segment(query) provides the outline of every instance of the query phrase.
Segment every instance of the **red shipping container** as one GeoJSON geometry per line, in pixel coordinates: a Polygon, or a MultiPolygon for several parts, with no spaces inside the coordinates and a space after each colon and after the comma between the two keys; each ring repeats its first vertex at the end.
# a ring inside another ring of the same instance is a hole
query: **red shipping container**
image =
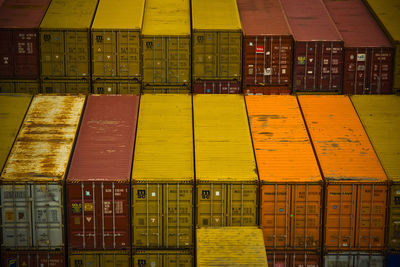
{"type": "Polygon", "coordinates": [[[342,36],[344,41],[345,58],[344,63],[344,76],[343,93],[348,94],[388,94],[392,93],[392,84],[393,60],[394,50],[387,38],[364,5],[361,0],[348,0],[346,1],[324,0],[330,14],[342,36]]]}
{"type": "Polygon", "coordinates": [[[31,250],[29,251],[2,251],[2,259],[1,257],[2,266],[9,267],[61,267],[65,266],[65,253],[60,251],[45,251],[31,250]]]}
{"type": "Polygon", "coordinates": [[[314,92],[342,92],[343,58],[343,40],[327,10],[322,0],[281,0],[284,9],[288,19],[293,35],[295,43],[294,52],[293,83],[293,91],[305,92],[309,91],[314,92]]]}
{"type": "Polygon", "coordinates": [[[320,254],[316,251],[273,251],[267,250],[267,258],[269,267],[317,267],[322,266],[321,261],[320,254]]]}
{"type": "Polygon", "coordinates": [[[239,81],[233,80],[200,80],[202,81],[197,81],[193,82],[192,86],[193,88],[193,93],[204,94],[240,94],[241,92],[241,84],[239,81]]]}
{"type": "Polygon", "coordinates": [[[38,28],[51,0],[32,0],[21,1],[5,0],[0,8],[0,78],[24,78],[35,79],[39,78],[39,39],[38,28]]]}
{"type": "Polygon", "coordinates": [[[286,94],[291,91],[292,83],[292,60],[293,38],[285,15],[281,5],[280,0],[237,0],[241,20],[244,38],[243,41],[243,85],[245,94],[277,94],[286,94]]]}
{"type": "Polygon", "coordinates": [[[138,109],[139,96],[127,95],[90,95],[88,99],[68,175],[66,188],[67,192],[68,226],[68,245],[70,249],[130,249],[130,180],[134,147],[138,109]]]}

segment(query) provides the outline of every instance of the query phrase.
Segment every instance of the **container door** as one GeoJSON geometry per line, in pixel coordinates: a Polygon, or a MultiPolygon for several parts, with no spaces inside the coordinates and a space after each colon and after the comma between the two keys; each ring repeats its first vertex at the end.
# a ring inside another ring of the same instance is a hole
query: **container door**
{"type": "Polygon", "coordinates": [[[168,50],[167,54],[168,62],[168,69],[167,80],[169,84],[184,84],[190,82],[190,42],[189,38],[185,37],[168,37],[168,44],[167,48],[168,50]]]}
{"type": "Polygon", "coordinates": [[[0,76],[1,78],[10,77],[14,76],[14,58],[13,39],[12,41],[13,35],[11,31],[2,31],[4,30],[0,31],[0,76]]]}
{"type": "Polygon", "coordinates": [[[65,55],[66,77],[79,78],[90,77],[89,68],[89,39],[88,32],[76,31],[67,31],[65,35],[65,48],[66,46],[65,55]]]}
{"type": "Polygon", "coordinates": [[[341,92],[341,86],[342,56],[342,50],[341,46],[337,43],[331,42],[322,42],[319,47],[318,62],[318,68],[317,87],[319,91],[337,91],[341,92]]]}
{"type": "Polygon", "coordinates": [[[136,78],[140,79],[141,74],[140,65],[140,52],[139,31],[128,32],[130,31],[118,31],[117,35],[118,45],[118,72],[117,74],[119,78],[136,78]]]}
{"type": "Polygon", "coordinates": [[[42,81],[42,92],[45,93],[66,93],[66,83],[62,81],[51,80],[49,81],[42,81]]]}
{"type": "Polygon", "coordinates": [[[89,81],[79,80],[72,80],[67,82],[66,83],[66,93],[75,94],[86,94],[90,93],[90,86],[89,81]]]}
{"type": "Polygon", "coordinates": [[[115,32],[109,31],[96,31],[92,33],[93,55],[93,78],[109,78],[117,76],[116,61],[116,39],[115,32]]]}
{"type": "Polygon", "coordinates": [[[214,78],[223,79],[234,79],[241,80],[241,44],[242,42],[241,37],[241,33],[221,32],[218,37],[219,47],[218,46],[219,51],[218,64],[218,75],[214,78]]]}
{"type": "Polygon", "coordinates": [[[359,266],[378,267],[384,267],[385,265],[385,257],[381,255],[377,255],[372,253],[370,254],[365,254],[355,255],[354,258],[354,266],[359,266]]]}
{"type": "Polygon", "coordinates": [[[70,253],[69,260],[69,266],[72,267],[103,267],[99,264],[99,260],[97,254],[93,253],[82,252],[78,253],[74,253],[71,255],[70,253]]]}
{"type": "Polygon", "coordinates": [[[62,31],[45,31],[40,33],[41,43],[41,76],[46,78],[65,77],[64,62],[64,35],[62,31]]]}
{"type": "Polygon", "coordinates": [[[241,184],[231,184],[228,186],[227,205],[227,212],[228,210],[227,219],[227,226],[258,226],[257,193],[257,185],[241,184]]]}
{"type": "Polygon", "coordinates": [[[396,92],[400,91],[400,43],[399,43],[395,45],[396,53],[395,51],[394,67],[393,87],[395,92],[396,92]]]}
{"type": "Polygon", "coordinates": [[[139,82],[135,82],[129,81],[127,82],[119,82],[119,87],[117,93],[120,94],[134,94],[139,95],[141,91],[141,85],[139,82]]]}
{"type": "Polygon", "coordinates": [[[166,66],[167,61],[166,54],[166,43],[167,39],[163,37],[156,37],[152,38],[148,37],[143,37],[142,41],[143,53],[143,80],[145,84],[158,84],[166,82],[166,75],[167,71],[166,66]]]}
{"type": "Polygon", "coordinates": [[[36,78],[39,76],[38,55],[38,40],[37,33],[33,31],[14,31],[13,35],[13,39],[15,43],[15,75],[18,77],[29,77],[36,78]]]}
{"type": "Polygon", "coordinates": [[[202,227],[213,226],[226,226],[226,198],[227,190],[225,184],[201,184],[197,185],[197,222],[196,226],[202,227]]]}
{"type": "Polygon", "coordinates": [[[125,267],[130,266],[130,256],[127,254],[107,253],[100,253],[102,254],[98,254],[99,260],[99,266],[102,267],[125,267]]]}
{"type": "Polygon", "coordinates": [[[400,185],[398,184],[393,184],[391,187],[390,209],[389,222],[389,230],[388,243],[388,247],[392,249],[396,249],[400,248],[400,185]]]}
{"type": "Polygon", "coordinates": [[[370,81],[369,88],[369,93],[376,94],[388,94],[392,93],[391,83],[393,55],[391,49],[382,49],[384,48],[377,49],[371,48],[373,49],[369,49],[370,61],[370,67],[369,65],[370,72],[369,83],[370,81]]]}
{"type": "Polygon", "coordinates": [[[133,256],[133,266],[136,267],[145,267],[149,266],[154,267],[160,267],[169,266],[163,264],[163,256],[161,253],[159,254],[154,253],[150,254],[151,253],[147,254],[142,253],[144,254],[137,254],[133,256]]]}
{"type": "Polygon", "coordinates": [[[36,94],[40,92],[40,83],[36,81],[30,81],[19,80],[15,81],[15,92],[18,93],[23,93],[36,94]]]}
{"type": "Polygon", "coordinates": [[[152,247],[158,248],[163,246],[162,225],[162,185],[158,184],[134,184],[132,187],[132,199],[133,207],[132,205],[133,227],[133,247],[145,247],[147,248],[152,247]]]}
{"type": "Polygon", "coordinates": [[[193,80],[200,79],[218,79],[217,73],[218,49],[218,34],[210,32],[197,32],[193,34],[193,54],[192,58],[193,62],[192,64],[193,70],[193,80]]]}
{"type": "Polygon", "coordinates": [[[15,91],[14,86],[14,82],[11,80],[0,80],[0,93],[14,93],[15,91]]]}
{"type": "Polygon", "coordinates": [[[93,93],[96,94],[117,94],[118,90],[119,82],[115,81],[116,82],[105,82],[97,80],[93,82],[93,93]]]}
{"type": "Polygon", "coordinates": [[[179,254],[169,253],[165,255],[164,256],[164,265],[162,266],[168,266],[185,267],[189,267],[193,266],[193,256],[185,254],[179,254]]]}

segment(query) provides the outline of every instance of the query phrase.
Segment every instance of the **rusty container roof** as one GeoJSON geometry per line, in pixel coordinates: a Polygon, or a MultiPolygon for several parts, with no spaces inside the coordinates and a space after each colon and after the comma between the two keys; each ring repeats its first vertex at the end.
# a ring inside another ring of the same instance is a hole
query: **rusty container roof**
{"type": "Polygon", "coordinates": [[[2,173],[1,178],[2,181],[22,182],[56,182],[64,179],[76,133],[85,101],[86,96],[80,95],[67,95],[63,96],[59,95],[36,95],[33,100],[23,123],[2,173]]]}

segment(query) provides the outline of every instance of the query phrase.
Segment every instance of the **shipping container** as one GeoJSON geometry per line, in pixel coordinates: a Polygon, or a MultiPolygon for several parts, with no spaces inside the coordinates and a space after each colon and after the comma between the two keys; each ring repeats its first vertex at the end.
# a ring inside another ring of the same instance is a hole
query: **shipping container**
{"type": "Polygon", "coordinates": [[[266,250],[287,249],[293,249],[316,250],[320,249],[321,241],[322,222],[321,218],[322,210],[322,198],[323,182],[307,131],[295,96],[246,96],[245,98],[258,170],[261,183],[260,194],[260,225],[264,235],[266,250]]]}
{"type": "MultiPolygon", "coordinates": [[[[267,254],[268,264],[269,267],[318,267],[322,266],[320,254],[318,252],[306,251],[290,251],[282,250],[284,251],[278,250],[267,250],[267,254]]],[[[339,267],[348,267],[346,266],[336,266],[339,267]]]]}
{"type": "Polygon", "coordinates": [[[102,0],[99,3],[91,30],[92,42],[92,78],[110,79],[112,78],[141,80],[140,45],[140,33],[142,26],[145,0],[120,0],[117,5],[114,0],[102,0]]]}
{"type": "Polygon", "coordinates": [[[400,261],[400,254],[397,252],[393,251],[389,251],[386,256],[386,267],[398,267],[398,265],[400,261]]]}
{"type": "Polygon", "coordinates": [[[85,100],[85,96],[52,96],[38,95],[33,98],[32,102],[0,177],[0,186],[2,213],[2,249],[64,249],[64,220],[63,181],[66,174],[69,159],[85,100]]]}
{"type": "Polygon", "coordinates": [[[84,79],[90,79],[90,35],[89,33],[92,21],[96,8],[98,0],[52,0],[40,26],[39,35],[40,33],[40,74],[42,79],[63,79],[67,78],[84,79]]]}
{"type": "Polygon", "coordinates": [[[193,247],[193,194],[194,172],[193,148],[192,113],[192,101],[190,95],[156,94],[147,94],[141,96],[140,110],[132,174],[132,224],[133,240],[132,247],[137,248],[161,248],[177,249],[193,247]]]}
{"type": "Polygon", "coordinates": [[[34,94],[38,94],[40,91],[40,81],[38,80],[0,80],[0,93],[19,93],[34,94]]]}
{"type": "Polygon", "coordinates": [[[66,181],[66,201],[68,220],[68,249],[130,249],[130,182],[139,100],[139,96],[117,95],[92,95],[88,98],[66,181]]]}
{"type": "Polygon", "coordinates": [[[302,1],[294,0],[281,0],[284,9],[288,19],[289,24],[293,33],[294,40],[293,79],[293,91],[332,92],[342,92],[343,58],[343,40],[328,12],[322,0],[306,0],[302,1]]]}
{"type": "Polygon", "coordinates": [[[326,6],[340,33],[344,41],[344,62],[343,93],[348,94],[390,94],[392,91],[392,72],[393,74],[392,64],[394,57],[394,51],[389,41],[367,9],[362,2],[362,0],[348,0],[339,2],[334,0],[324,0],[326,6]]]}
{"type": "Polygon", "coordinates": [[[7,267],[63,267],[66,265],[65,258],[65,253],[60,251],[44,251],[32,250],[26,251],[3,251],[2,258],[1,263],[2,261],[2,266],[7,267]]]}
{"type": "Polygon", "coordinates": [[[194,266],[193,250],[133,250],[133,267],[143,267],[147,266],[156,267],[162,267],[166,266],[171,267],[190,267],[194,266]]]}
{"type": "Polygon", "coordinates": [[[196,266],[200,267],[209,266],[268,266],[262,233],[262,231],[256,227],[224,227],[222,228],[200,228],[196,230],[196,245],[197,249],[196,256],[196,266]]]}
{"type": "Polygon", "coordinates": [[[143,83],[143,87],[156,85],[163,86],[185,86],[190,88],[190,76],[191,64],[190,55],[191,39],[190,16],[190,0],[184,0],[178,1],[172,0],[146,0],[146,4],[145,11],[142,34],[143,83]]]}
{"type": "Polygon", "coordinates": [[[98,79],[92,81],[93,89],[93,93],[98,94],[132,94],[139,95],[141,92],[141,83],[137,81],[133,80],[106,80],[98,79]]]}
{"type": "Polygon", "coordinates": [[[220,1],[208,0],[192,0],[192,29],[193,33],[192,42],[192,81],[205,80],[210,83],[216,82],[218,84],[222,80],[234,80],[240,83],[242,78],[242,32],[240,19],[236,2],[235,0],[224,0],[220,1]]]}
{"type": "Polygon", "coordinates": [[[258,226],[258,178],[244,100],[241,95],[209,95],[199,94],[193,96],[195,152],[196,180],[196,226],[202,227],[213,226],[258,226]]]}
{"type": "Polygon", "coordinates": [[[69,253],[69,267],[126,267],[130,266],[131,259],[130,251],[122,250],[109,250],[91,251],[83,250],[81,251],[74,251],[69,253]]]}
{"type": "Polygon", "coordinates": [[[241,82],[233,80],[220,80],[216,81],[208,80],[200,80],[192,82],[193,93],[198,94],[237,94],[241,93],[241,82]]]}
{"type": "Polygon", "coordinates": [[[400,164],[400,97],[392,95],[393,96],[352,96],[351,99],[361,121],[377,154],[384,169],[391,183],[389,210],[388,233],[388,247],[394,249],[400,249],[400,164]]]}
{"type": "Polygon", "coordinates": [[[163,87],[157,86],[147,86],[143,88],[142,89],[142,93],[151,94],[166,94],[164,93],[173,94],[189,94],[191,93],[191,89],[186,86],[161,86],[163,87]]]}
{"type": "Polygon", "coordinates": [[[32,97],[31,95],[0,95],[0,161],[0,173],[3,168],[14,142],[24,118],[31,101],[32,97]]]}
{"type": "Polygon", "coordinates": [[[368,252],[332,252],[324,255],[324,266],[327,267],[385,267],[385,259],[384,255],[380,253],[368,252]]]}
{"type": "Polygon", "coordinates": [[[43,94],[66,94],[64,93],[73,94],[86,94],[90,93],[90,80],[84,79],[64,79],[60,80],[42,80],[41,83],[41,90],[43,94]]]}
{"type": "Polygon", "coordinates": [[[388,182],[385,173],[351,102],[347,96],[337,95],[325,96],[302,95],[297,97],[315,150],[325,182],[324,241],[324,247],[326,251],[339,250],[381,250],[385,249],[386,211],[388,188],[388,182]]]}
{"type": "Polygon", "coordinates": [[[393,91],[398,92],[400,91],[400,26],[400,16],[398,15],[400,12],[400,7],[397,0],[387,0],[383,1],[379,0],[363,0],[364,2],[380,24],[392,43],[395,50],[394,68],[393,75],[393,91]]]}
{"type": "Polygon", "coordinates": [[[282,7],[280,0],[239,0],[238,4],[243,30],[243,85],[245,94],[274,94],[278,93],[287,94],[291,93],[292,81],[292,67],[293,37],[285,14],[282,7]]]}
{"type": "Polygon", "coordinates": [[[1,6],[0,11],[0,78],[19,79],[24,78],[39,79],[39,26],[51,0],[23,1],[6,0],[1,6]]]}

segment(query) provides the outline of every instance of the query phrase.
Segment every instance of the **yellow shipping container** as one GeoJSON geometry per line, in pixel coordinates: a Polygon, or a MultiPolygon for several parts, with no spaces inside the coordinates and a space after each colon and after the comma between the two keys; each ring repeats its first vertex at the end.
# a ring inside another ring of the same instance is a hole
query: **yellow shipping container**
{"type": "Polygon", "coordinates": [[[114,0],[102,0],[99,3],[93,23],[91,32],[92,38],[92,77],[106,79],[116,78],[141,80],[140,47],[140,33],[142,26],[145,0],[119,0],[117,5],[114,0]]]}
{"type": "Polygon", "coordinates": [[[389,226],[388,247],[392,249],[400,249],[400,157],[400,96],[389,95],[385,95],[368,96],[370,95],[358,96],[350,96],[353,103],[372,144],[391,183],[389,210],[389,226]]]}
{"type": "Polygon", "coordinates": [[[190,4],[189,0],[146,0],[146,4],[142,34],[142,46],[143,50],[142,54],[143,62],[143,83],[144,87],[149,85],[172,86],[183,86],[190,87],[190,53],[191,39],[190,16],[190,4]]]}
{"type": "Polygon", "coordinates": [[[242,64],[241,66],[242,56],[242,32],[240,19],[238,10],[236,0],[223,0],[219,1],[211,0],[192,0],[192,20],[193,36],[192,59],[193,64],[192,77],[193,82],[200,79],[210,80],[221,79],[232,79],[241,80],[242,64]]]}
{"type": "Polygon", "coordinates": [[[203,228],[197,229],[196,245],[197,249],[197,257],[196,262],[198,267],[213,266],[262,266],[266,267],[268,266],[262,231],[255,227],[227,227],[223,228],[203,228]]]}
{"type": "Polygon", "coordinates": [[[79,80],[75,79],[64,80],[66,79],[62,80],[42,80],[41,83],[42,93],[47,94],[54,94],[52,93],[59,94],[69,93],[72,94],[86,94],[90,93],[90,80],[83,79],[79,80]]]}
{"type": "Polygon", "coordinates": [[[258,190],[258,178],[243,95],[194,95],[193,97],[196,175],[197,201],[197,226],[254,226],[258,224],[257,194],[258,190]]]}
{"type": "Polygon", "coordinates": [[[99,79],[92,81],[93,87],[93,93],[98,94],[137,94],[137,95],[141,93],[141,83],[137,81],[133,80],[104,80],[99,79]]]}
{"type": "Polygon", "coordinates": [[[73,78],[80,79],[85,78],[90,79],[90,36],[89,31],[96,8],[98,0],[52,0],[52,1],[40,26],[39,32],[40,38],[40,60],[41,78],[46,79],[73,78]]]}
{"type": "Polygon", "coordinates": [[[133,256],[133,267],[142,267],[146,266],[157,267],[162,267],[166,266],[171,267],[193,267],[193,250],[139,250],[135,251],[134,249],[133,256]]]}
{"type": "Polygon", "coordinates": [[[130,266],[130,260],[131,256],[129,251],[121,250],[115,251],[111,251],[72,251],[69,255],[69,266],[72,267],[125,267],[130,266]]]}
{"type": "Polygon", "coordinates": [[[0,93],[21,93],[36,94],[40,92],[40,82],[37,80],[0,80],[0,93]]]}
{"type": "Polygon", "coordinates": [[[193,187],[194,173],[192,119],[192,103],[190,95],[174,95],[170,94],[158,95],[146,94],[141,97],[140,109],[132,174],[132,203],[133,247],[150,248],[184,248],[193,246],[193,187]]]}

